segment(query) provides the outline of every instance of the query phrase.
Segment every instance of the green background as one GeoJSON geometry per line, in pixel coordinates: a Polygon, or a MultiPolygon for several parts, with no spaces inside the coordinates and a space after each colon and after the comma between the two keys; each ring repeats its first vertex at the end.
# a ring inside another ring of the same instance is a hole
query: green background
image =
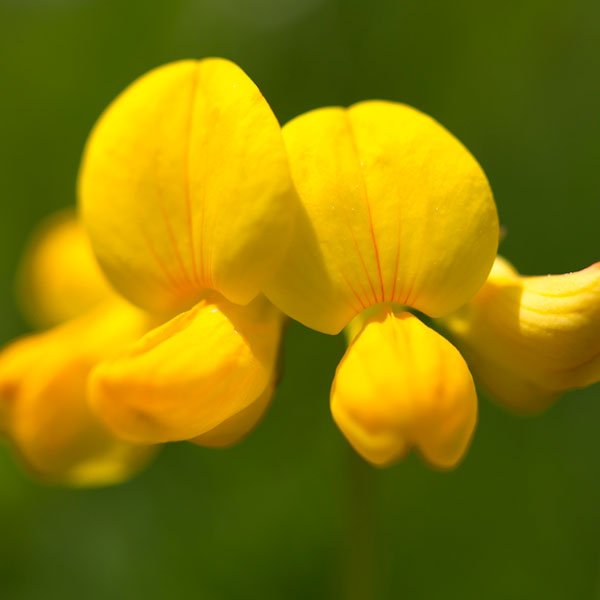
{"type": "MultiPolygon", "coordinates": [[[[106,104],[134,78],[158,64],[185,57],[223,56],[238,62],[260,87],[282,122],[310,108],[376,98],[407,102],[435,116],[469,147],[487,171],[507,233],[501,251],[525,273],[566,272],[599,260],[600,184],[600,3],[595,0],[486,1],[200,0],[0,0],[0,342],[26,331],[13,297],[12,282],[27,234],[41,217],[74,202],[74,184],[81,150],[90,127],[106,104]]],[[[36,484],[23,474],[6,448],[0,448],[0,596],[3,600],[88,598],[312,599],[340,597],[350,575],[345,560],[353,539],[346,529],[349,508],[348,451],[328,412],[328,388],[344,346],[339,338],[323,336],[294,325],[287,336],[285,377],[267,418],[250,438],[234,449],[214,452],[183,443],[170,445],[146,471],[127,484],[108,489],[75,491],[36,484]]],[[[600,386],[571,393],[537,419],[517,418],[481,397],[479,426],[466,460],[452,473],[432,472],[415,457],[371,476],[378,527],[377,578],[380,598],[600,599],[600,386]]]]}

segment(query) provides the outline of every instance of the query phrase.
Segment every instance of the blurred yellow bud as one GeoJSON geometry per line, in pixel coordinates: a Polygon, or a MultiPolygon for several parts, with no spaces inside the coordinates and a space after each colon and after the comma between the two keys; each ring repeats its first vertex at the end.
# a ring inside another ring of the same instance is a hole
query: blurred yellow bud
{"type": "Polygon", "coordinates": [[[36,327],[44,328],[56,325],[81,314],[111,296],[111,290],[97,264],[86,234],[72,210],[64,210],[46,219],[34,233],[27,248],[21,263],[18,276],[18,296],[21,307],[28,320],[36,327]]]}
{"type": "Polygon", "coordinates": [[[41,334],[32,335],[12,343],[0,353],[0,404],[2,417],[0,426],[29,468],[42,479],[79,486],[93,486],[117,483],[133,475],[154,455],[156,449],[130,444],[116,439],[98,420],[90,410],[87,400],[88,376],[94,366],[124,344],[136,339],[148,326],[144,315],[139,311],[117,300],[41,334]]]}
{"type": "Polygon", "coordinates": [[[116,349],[137,339],[153,324],[148,315],[117,298],[111,290],[96,264],[84,231],[72,211],[64,211],[46,220],[27,249],[19,273],[20,297],[32,321],[44,326],[55,325],[45,332],[28,336],[7,345],[0,353],[0,429],[32,472],[42,479],[78,486],[96,486],[117,483],[131,476],[147,463],[157,450],[120,441],[93,415],[88,404],[88,377],[94,366],[111,355],[116,349]]]}

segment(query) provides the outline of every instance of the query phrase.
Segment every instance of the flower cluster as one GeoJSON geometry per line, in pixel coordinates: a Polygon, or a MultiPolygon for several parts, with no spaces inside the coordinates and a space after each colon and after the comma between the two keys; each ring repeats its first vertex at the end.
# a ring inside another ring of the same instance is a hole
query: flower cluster
{"type": "Polygon", "coordinates": [[[565,390],[600,381],[600,263],[577,273],[550,277],[522,277],[497,254],[499,235],[497,210],[484,172],[466,148],[437,122],[413,108],[392,102],[370,101],[344,108],[323,108],[301,115],[282,128],[259,90],[237,66],[223,59],[174,62],[144,75],[121,94],[100,117],[86,145],[79,177],[79,218],[69,214],[48,225],[36,236],[21,268],[20,287],[27,311],[43,331],[12,343],[0,355],[0,427],[28,465],[43,478],[75,485],[102,485],[128,478],[165,442],[187,440],[210,448],[235,444],[255,427],[270,403],[279,375],[281,341],[287,316],[325,334],[347,333],[348,347],[333,380],[330,405],[334,419],[353,447],[371,463],[386,466],[416,448],[432,466],[452,468],[466,452],[477,421],[477,395],[469,368],[496,399],[526,413],[544,408],[565,390]],[[457,348],[435,329],[449,332],[457,348]]]}

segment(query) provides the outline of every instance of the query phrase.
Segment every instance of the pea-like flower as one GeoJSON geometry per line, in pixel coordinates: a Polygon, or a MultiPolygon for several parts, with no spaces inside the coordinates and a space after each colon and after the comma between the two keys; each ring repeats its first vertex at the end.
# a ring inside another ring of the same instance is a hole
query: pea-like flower
{"type": "Polygon", "coordinates": [[[520,413],[536,413],[548,407],[564,392],[570,389],[584,387],[600,381],[600,262],[578,272],[552,276],[522,277],[504,258],[498,257],[486,283],[465,307],[446,318],[443,322],[453,336],[478,379],[493,397],[506,406],[520,413]]]}
{"type": "Polygon", "coordinates": [[[545,388],[560,390],[598,380],[598,269],[541,283],[535,280],[522,283],[514,273],[506,286],[488,302],[495,276],[485,283],[496,256],[499,234],[497,213],[490,187],[480,166],[463,145],[433,119],[403,104],[370,100],[348,108],[322,108],[293,119],[283,130],[294,180],[302,205],[290,251],[278,274],[267,287],[267,296],[284,312],[309,327],[331,335],[344,329],[351,342],[335,374],[331,392],[331,409],[335,421],[357,451],[376,465],[389,465],[415,446],[430,464],[443,468],[453,467],[465,453],[477,422],[477,403],[475,387],[466,361],[452,344],[418,318],[419,313],[445,322],[460,340],[476,371],[493,391],[512,393],[511,387],[524,381],[538,384],[553,368],[556,378],[543,382],[545,388]],[[468,308],[453,315],[484,286],[468,308]],[[571,367],[573,377],[555,371],[571,367]],[[519,302],[518,288],[525,290],[519,302]],[[585,371],[580,380],[574,374],[585,371]],[[531,329],[523,336],[523,326],[531,329]]]}
{"type": "Polygon", "coordinates": [[[208,447],[228,446],[245,436],[259,421],[273,396],[284,317],[260,292],[283,258],[294,226],[297,197],[291,178],[280,126],[258,89],[238,67],[222,59],[177,62],[154,70],[134,83],[108,108],[95,127],[86,146],[79,179],[81,211],[91,239],[72,216],[44,232],[26,256],[20,285],[28,314],[43,326],[61,324],[43,333],[12,343],[0,355],[0,429],[9,436],[33,471],[48,479],[76,485],[99,485],[117,482],[131,475],[152,455],[159,442],[186,440],[208,447]],[[112,286],[108,285],[90,250],[90,240],[97,259],[112,286]]]}
{"type": "Polygon", "coordinates": [[[150,327],[147,316],[120,299],[111,291],[95,262],[84,231],[72,213],[64,212],[49,219],[34,237],[23,259],[19,276],[19,295],[27,315],[34,325],[49,328],[43,332],[27,336],[8,345],[0,354],[0,432],[8,438],[22,459],[33,473],[46,480],[80,486],[112,484],[127,478],[140,469],[154,454],[155,448],[129,444],[118,439],[95,417],[88,404],[87,381],[91,371],[97,364],[139,337],[150,327]]]}
{"type": "Polygon", "coordinates": [[[87,142],[79,178],[80,212],[98,263],[115,291],[107,286],[91,256],[87,239],[72,218],[47,231],[28,254],[21,279],[29,313],[43,325],[63,324],[10,345],[0,356],[0,429],[9,435],[27,462],[43,476],[76,484],[108,484],[126,478],[150,457],[154,444],[185,439],[211,448],[234,444],[257,424],[270,402],[275,387],[284,314],[328,335],[345,331],[350,343],[334,377],[330,407],[337,424],[357,451],[376,465],[389,465],[415,446],[433,466],[452,468],[465,453],[477,422],[477,397],[470,370],[458,349],[419,318],[423,314],[448,329],[483,384],[503,403],[523,411],[540,410],[565,390],[600,380],[600,270],[597,264],[579,273],[543,278],[523,278],[496,254],[499,234],[496,208],[485,174],[465,147],[433,119],[407,106],[379,101],[313,111],[291,121],[282,130],[259,90],[236,65],[221,59],[176,62],[148,73],[125,90],[102,115],[87,142]]]}
{"type": "Polygon", "coordinates": [[[79,177],[80,209],[99,263],[114,287],[128,300],[154,315],[164,323],[93,371],[90,382],[91,405],[103,422],[122,439],[144,444],[188,439],[207,446],[225,446],[237,441],[255,425],[270,401],[275,384],[283,317],[260,292],[280,265],[293,233],[297,197],[291,178],[280,125],[259,90],[236,65],[220,58],[172,63],[148,73],[125,90],[107,109],[92,131],[85,150],[79,177]]]}

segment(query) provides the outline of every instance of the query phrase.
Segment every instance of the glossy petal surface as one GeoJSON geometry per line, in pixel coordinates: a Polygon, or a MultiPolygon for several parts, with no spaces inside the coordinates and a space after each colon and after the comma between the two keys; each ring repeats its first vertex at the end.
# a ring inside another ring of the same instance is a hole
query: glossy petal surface
{"type": "Polygon", "coordinates": [[[498,242],[498,224],[495,206],[486,177],[477,162],[458,140],[431,118],[406,105],[371,100],[348,108],[326,108],[313,111],[294,119],[283,128],[293,176],[304,209],[299,214],[295,236],[285,262],[266,292],[272,301],[288,315],[308,326],[326,333],[338,333],[361,309],[382,302],[392,302],[411,306],[431,316],[445,315],[467,301],[485,281],[493,262],[498,242]]]}
{"type": "Polygon", "coordinates": [[[498,257],[486,284],[465,307],[444,321],[467,359],[475,375],[489,392],[502,403],[520,412],[535,412],[549,406],[564,390],[587,386],[600,380],[600,262],[580,271],[563,275],[532,277],[521,277],[505,259],[498,257]]]}
{"type": "Polygon", "coordinates": [[[149,310],[174,312],[193,305],[206,289],[217,290],[232,302],[244,304],[253,299],[281,261],[291,235],[296,201],[279,124],[267,103],[251,80],[234,63],[221,59],[176,62],[151,71],[127,88],[108,108],[89,137],[80,173],[79,190],[83,215],[99,260],[112,282],[128,299],[149,310]]]}
{"type": "Polygon", "coordinates": [[[477,401],[474,385],[467,366],[458,351],[446,340],[410,313],[393,314],[389,312],[368,320],[362,330],[350,345],[337,369],[331,393],[331,408],[334,419],[349,441],[362,456],[376,465],[386,465],[405,456],[412,447],[416,447],[429,463],[442,468],[454,467],[465,452],[475,427],[477,414],[477,401]]]}
{"type": "Polygon", "coordinates": [[[32,324],[39,327],[47,327],[55,325],[79,315],[109,297],[112,292],[95,259],[83,227],[72,211],[67,210],[49,217],[33,235],[20,266],[18,285],[19,300],[25,315],[32,324]]]}
{"type": "Polygon", "coordinates": [[[31,470],[44,479],[82,486],[112,484],[124,480],[140,469],[155,452],[152,448],[137,446],[118,440],[100,423],[90,410],[87,400],[87,386],[89,373],[96,363],[110,355],[115,349],[139,336],[146,326],[145,318],[135,309],[120,303],[104,307],[46,332],[21,339],[8,346],[0,355],[0,406],[5,407],[3,429],[31,470]]]}
{"type": "Polygon", "coordinates": [[[92,401],[98,414],[120,437],[134,441],[151,443],[190,439],[206,433],[238,414],[258,400],[273,380],[282,326],[282,315],[260,296],[247,307],[239,307],[220,299],[206,300],[151,332],[120,356],[99,366],[95,372],[92,384],[92,401]]]}

